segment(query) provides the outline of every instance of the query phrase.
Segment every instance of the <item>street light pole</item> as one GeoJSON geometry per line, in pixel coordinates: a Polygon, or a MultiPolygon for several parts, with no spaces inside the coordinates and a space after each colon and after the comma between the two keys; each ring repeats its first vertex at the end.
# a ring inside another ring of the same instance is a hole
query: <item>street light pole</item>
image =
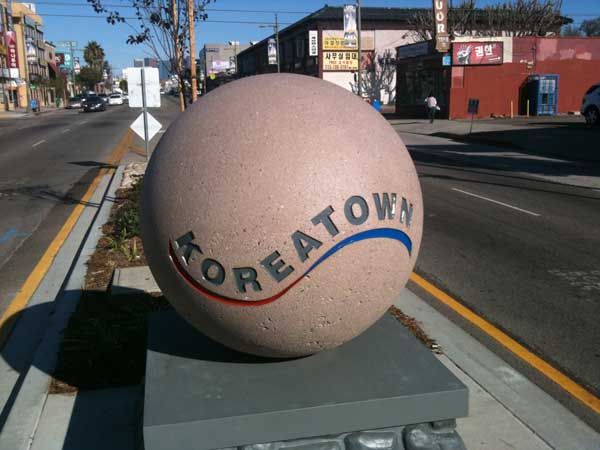
{"type": "Polygon", "coordinates": [[[190,64],[191,92],[191,102],[194,103],[197,99],[197,79],[195,57],[196,50],[195,43],[195,35],[194,4],[194,0],[188,0],[188,16],[189,26],[190,64]]]}
{"type": "Polygon", "coordinates": [[[278,16],[279,15],[275,14],[275,25],[276,45],[276,50],[277,72],[280,73],[280,58],[279,37],[279,33],[278,16]]]}

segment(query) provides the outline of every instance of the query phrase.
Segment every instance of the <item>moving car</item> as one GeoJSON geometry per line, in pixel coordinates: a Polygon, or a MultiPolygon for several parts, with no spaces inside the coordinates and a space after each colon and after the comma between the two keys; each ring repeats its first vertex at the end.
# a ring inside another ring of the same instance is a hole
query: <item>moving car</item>
{"type": "Polygon", "coordinates": [[[123,97],[121,94],[117,93],[114,93],[110,95],[108,99],[108,104],[111,105],[121,105],[125,102],[123,102],[123,97]]]}
{"type": "Polygon", "coordinates": [[[97,95],[105,102],[106,105],[108,102],[109,98],[106,94],[102,93],[97,95]]]}
{"type": "Polygon", "coordinates": [[[581,114],[585,116],[586,123],[590,125],[600,125],[600,82],[590,87],[583,97],[581,108],[581,114]]]}
{"type": "Polygon", "coordinates": [[[69,109],[77,109],[82,107],[82,98],[79,96],[72,96],[74,97],[70,97],[67,101],[66,108],[69,109]]]}
{"type": "Polygon", "coordinates": [[[85,103],[83,107],[83,112],[106,111],[106,106],[102,98],[98,96],[88,96],[85,103]]]}

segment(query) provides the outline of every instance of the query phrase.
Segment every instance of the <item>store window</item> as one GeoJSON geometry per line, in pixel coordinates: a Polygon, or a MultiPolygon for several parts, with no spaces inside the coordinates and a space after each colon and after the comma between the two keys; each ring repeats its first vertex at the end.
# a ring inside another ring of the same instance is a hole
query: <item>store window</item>
{"type": "Polygon", "coordinates": [[[398,86],[399,88],[397,95],[399,104],[414,105],[423,104],[425,98],[432,92],[440,105],[446,105],[446,96],[444,80],[444,72],[439,70],[417,70],[413,71],[399,72],[398,86]]]}

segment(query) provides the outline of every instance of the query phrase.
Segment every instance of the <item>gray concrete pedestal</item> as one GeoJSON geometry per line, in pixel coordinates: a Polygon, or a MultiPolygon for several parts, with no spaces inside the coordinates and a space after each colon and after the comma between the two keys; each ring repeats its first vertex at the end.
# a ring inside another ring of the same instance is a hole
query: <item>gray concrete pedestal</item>
{"type": "Polygon", "coordinates": [[[145,450],[204,450],[246,446],[272,450],[301,446],[325,450],[350,450],[375,446],[383,450],[464,448],[454,429],[454,420],[468,414],[468,389],[400,324],[387,315],[360,336],[338,348],[295,360],[269,360],[235,352],[209,339],[197,331],[173,311],[152,314],[149,324],[143,431],[145,450]]]}

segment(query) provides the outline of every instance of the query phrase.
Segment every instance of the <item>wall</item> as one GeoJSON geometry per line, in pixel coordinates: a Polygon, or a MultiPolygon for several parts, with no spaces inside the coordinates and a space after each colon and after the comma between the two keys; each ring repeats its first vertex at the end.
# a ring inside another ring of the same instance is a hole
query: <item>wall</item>
{"type": "Polygon", "coordinates": [[[480,98],[479,118],[490,117],[492,114],[510,116],[512,99],[514,115],[519,113],[519,90],[530,74],[560,74],[559,84],[558,113],[578,111],[585,92],[591,85],[600,82],[600,38],[528,38],[512,38],[512,62],[494,66],[482,66],[452,67],[452,73],[450,99],[450,118],[466,118],[471,116],[467,113],[468,98],[480,98]]]}

